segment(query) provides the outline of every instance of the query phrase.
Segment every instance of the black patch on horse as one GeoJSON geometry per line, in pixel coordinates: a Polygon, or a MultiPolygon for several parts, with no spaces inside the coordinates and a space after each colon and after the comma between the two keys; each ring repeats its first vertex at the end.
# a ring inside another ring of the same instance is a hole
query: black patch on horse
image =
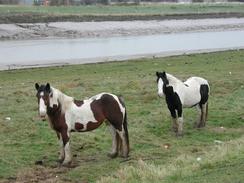
{"type": "Polygon", "coordinates": [[[35,83],[35,87],[39,95],[40,92],[44,92],[45,94],[45,92],[50,93],[51,91],[50,84],[48,83],[45,85],[41,85],[41,86],[37,83],[35,83]]]}
{"type": "Polygon", "coordinates": [[[209,91],[209,86],[206,84],[202,84],[200,87],[200,91],[201,99],[199,103],[200,105],[201,106],[207,102],[208,101],[209,91]]]}
{"type": "Polygon", "coordinates": [[[168,108],[170,111],[172,117],[175,118],[176,118],[178,114],[178,117],[182,117],[182,104],[179,97],[177,93],[175,92],[174,91],[172,86],[167,86],[169,83],[167,76],[165,72],[156,72],[157,79],[157,83],[160,77],[163,81],[163,91],[166,97],[166,101],[168,108]],[[176,113],[177,110],[177,115],[176,113]]]}
{"type": "Polygon", "coordinates": [[[168,80],[165,72],[156,72],[157,79],[157,83],[160,77],[162,79],[164,84],[167,85],[169,84],[169,81],[168,80]]]}
{"type": "Polygon", "coordinates": [[[85,103],[84,102],[83,100],[78,100],[74,99],[74,104],[75,102],[76,106],[80,107],[81,106],[85,103]]]}
{"type": "Polygon", "coordinates": [[[171,115],[174,118],[178,117],[177,116],[177,114],[179,118],[180,117],[182,116],[182,104],[179,97],[177,93],[175,92],[174,91],[172,86],[167,86],[169,87],[164,87],[166,99],[167,104],[169,111],[170,109],[171,115]],[[176,115],[176,111],[177,109],[177,113],[176,115]]]}

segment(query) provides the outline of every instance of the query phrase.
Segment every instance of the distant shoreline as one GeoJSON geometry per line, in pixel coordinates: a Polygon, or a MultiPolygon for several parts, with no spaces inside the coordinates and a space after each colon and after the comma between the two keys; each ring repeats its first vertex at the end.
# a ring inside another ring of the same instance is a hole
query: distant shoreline
{"type": "Polygon", "coordinates": [[[183,19],[194,19],[217,18],[234,18],[232,17],[239,18],[244,17],[244,13],[238,12],[221,12],[219,13],[191,13],[163,14],[126,14],[104,15],[52,15],[48,14],[30,13],[24,13],[4,14],[0,16],[0,24],[23,23],[37,23],[60,22],[87,22],[94,21],[92,22],[111,21],[117,21],[150,20],[170,20],[174,19],[178,20],[183,19]]]}
{"type": "Polygon", "coordinates": [[[88,38],[92,38],[115,37],[119,36],[119,37],[147,35],[164,34],[176,33],[193,32],[216,31],[239,30],[244,30],[244,18],[213,18],[209,19],[191,19],[169,20],[165,20],[159,21],[160,20],[141,21],[116,21],[94,22],[61,22],[39,23],[4,24],[0,24],[0,41],[19,40],[30,40],[57,39],[88,38]]]}

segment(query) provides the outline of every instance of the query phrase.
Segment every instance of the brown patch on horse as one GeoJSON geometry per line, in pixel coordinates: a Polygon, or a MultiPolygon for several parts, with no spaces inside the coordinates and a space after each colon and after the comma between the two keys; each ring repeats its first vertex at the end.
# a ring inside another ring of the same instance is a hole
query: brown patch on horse
{"type": "Polygon", "coordinates": [[[91,102],[90,106],[94,116],[94,118],[97,120],[95,121],[102,122],[106,119],[105,118],[104,113],[102,109],[103,109],[102,102],[100,98],[99,100],[95,100],[92,102],[91,102]]]}
{"type": "Polygon", "coordinates": [[[60,133],[62,137],[63,143],[64,145],[68,142],[69,138],[67,133],[67,129],[68,129],[67,125],[65,121],[65,116],[61,111],[61,105],[59,102],[58,106],[56,105],[55,104],[53,108],[49,107],[47,107],[47,112],[49,119],[51,127],[58,133],[60,133]]]}
{"type": "Polygon", "coordinates": [[[80,130],[84,129],[84,125],[80,123],[75,123],[75,129],[78,131],[82,131],[80,130]]]}
{"type": "Polygon", "coordinates": [[[79,107],[83,105],[84,101],[80,100],[78,100],[74,99],[74,103],[79,107]]]}
{"type": "Polygon", "coordinates": [[[104,121],[97,122],[93,122],[89,121],[87,124],[87,128],[86,131],[90,131],[95,129],[99,127],[102,123],[104,121]]]}
{"type": "Polygon", "coordinates": [[[117,101],[111,95],[105,94],[101,96],[102,97],[98,100],[94,100],[91,104],[91,109],[93,112],[95,118],[98,122],[103,121],[106,119],[118,130],[121,131],[122,129],[123,115],[120,109],[120,107],[117,101]]]}

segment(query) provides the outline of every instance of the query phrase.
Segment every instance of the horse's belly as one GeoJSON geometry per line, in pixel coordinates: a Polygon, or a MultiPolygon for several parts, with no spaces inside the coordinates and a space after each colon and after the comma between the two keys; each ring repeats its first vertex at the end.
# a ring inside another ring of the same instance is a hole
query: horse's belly
{"type": "Polygon", "coordinates": [[[90,128],[92,128],[96,126],[98,121],[96,120],[92,111],[88,110],[84,110],[78,109],[80,110],[73,110],[72,112],[68,112],[65,114],[66,122],[70,130],[75,131],[88,131],[90,126],[90,128]]]}
{"type": "Polygon", "coordinates": [[[183,105],[183,107],[189,108],[194,106],[198,104],[200,102],[201,98],[200,94],[196,94],[198,95],[192,95],[184,98],[184,101],[182,105],[183,105]]]}

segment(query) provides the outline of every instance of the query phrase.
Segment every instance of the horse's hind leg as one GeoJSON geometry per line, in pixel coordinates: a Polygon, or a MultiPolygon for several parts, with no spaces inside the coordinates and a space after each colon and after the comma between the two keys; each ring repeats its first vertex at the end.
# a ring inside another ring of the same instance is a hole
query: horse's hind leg
{"type": "Polygon", "coordinates": [[[201,127],[202,119],[202,110],[200,105],[199,103],[196,107],[197,111],[198,111],[198,115],[197,120],[195,124],[196,129],[197,128],[200,128],[201,127]]]}
{"type": "Polygon", "coordinates": [[[111,154],[108,155],[111,157],[116,157],[119,152],[121,156],[124,157],[128,157],[129,149],[129,142],[128,135],[127,126],[125,127],[126,124],[114,125],[115,124],[119,124],[114,121],[113,121],[109,123],[111,123],[111,131],[113,139],[112,150],[111,154]]]}
{"type": "Polygon", "coordinates": [[[112,137],[112,149],[110,153],[107,155],[112,158],[113,158],[117,157],[118,153],[119,142],[118,141],[119,135],[117,133],[115,128],[110,124],[110,130],[112,137]]]}
{"type": "Polygon", "coordinates": [[[202,126],[203,128],[206,124],[207,117],[208,111],[208,105],[207,101],[204,105],[203,103],[201,108],[202,114],[201,128],[202,126]]]}
{"type": "Polygon", "coordinates": [[[208,108],[208,104],[207,102],[204,104],[199,104],[199,107],[197,108],[199,112],[199,120],[197,122],[196,127],[199,128],[203,127],[207,124],[206,123],[208,108]]]}
{"type": "Polygon", "coordinates": [[[117,130],[117,134],[118,133],[121,140],[122,151],[121,154],[122,157],[127,158],[129,153],[129,146],[127,136],[125,131],[123,127],[121,131],[117,130]]]}

